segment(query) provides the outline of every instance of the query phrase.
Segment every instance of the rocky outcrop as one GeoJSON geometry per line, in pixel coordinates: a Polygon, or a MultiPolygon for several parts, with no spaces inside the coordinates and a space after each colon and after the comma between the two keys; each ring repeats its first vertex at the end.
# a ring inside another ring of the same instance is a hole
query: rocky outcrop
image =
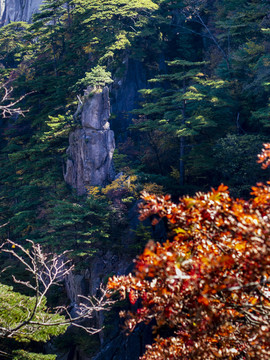
{"type": "MultiPolygon", "coordinates": [[[[68,276],[65,279],[65,283],[66,293],[70,301],[71,315],[75,317],[77,314],[78,305],[81,301],[79,295],[87,296],[99,296],[100,286],[103,286],[108,276],[117,275],[123,275],[129,273],[131,270],[132,262],[132,258],[128,256],[124,258],[121,254],[117,255],[108,250],[106,253],[100,253],[89,261],[88,267],[78,273],[70,272],[68,276]]],[[[104,312],[95,312],[93,320],[93,325],[96,327],[101,329],[104,325],[104,312]]],[[[114,315],[115,320],[113,324],[114,330],[114,334],[119,335],[119,322],[118,310],[114,315]]],[[[106,341],[104,337],[104,332],[102,331],[98,333],[101,346],[106,341]]],[[[81,356],[75,359],[84,360],[81,356]]],[[[78,347],[76,351],[80,351],[78,347]]],[[[72,349],[68,349],[69,353],[72,349]]],[[[68,358],[62,358],[66,360],[68,358]]]]}
{"type": "MultiPolygon", "coordinates": [[[[128,212],[127,217],[129,226],[122,229],[122,234],[119,240],[119,245],[122,251],[100,250],[95,256],[84,262],[88,267],[75,273],[71,272],[65,279],[66,292],[71,303],[72,311],[76,314],[77,305],[80,301],[78,294],[86,296],[98,296],[100,285],[105,283],[109,276],[118,275],[126,275],[133,271],[134,267],[134,263],[132,260],[135,256],[132,250],[133,245],[138,245],[135,233],[139,223],[138,216],[138,209],[139,201],[128,212]]],[[[68,353],[65,357],[59,357],[59,360],[136,360],[144,353],[146,345],[152,343],[153,340],[151,328],[152,324],[146,325],[140,324],[130,336],[120,330],[123,328],[123,320],[119,316],[119,311],[124,309],[122,303],[118,308],[117,303],[110,312],[100,312],[95,314],[94,321],[94,326],[101,328],[105,325],[105,330],[98,333],[100,346],[94,349],[95,355],[85,354],[77,347],[71,349],[67,347],[68,353]],[[73,353],[78,355],[72,355],[73,353]]],[[[164,224],[161,220],[153,229],[152,237],[162,243],[167,238],[164,224]]],[[[125,310],[136,310],[137,305],[127,304],[125,310]]],[[[151,220],[146,220],[145,225],[151,227],[151,220]]]]}
{"type": "Polygon", "coordinates": [[[23,21],[30,22],[32,15],[38,11],[43,0],[0,0],[0,26],[5,25],[13,21],[23,21]]]}
{"type": "MultiPolygon", "coordinates": [[[[68,352],[60,358],[62,360],[127,360],[137,360],[143,354],[146,344],[152,343],[151,325],[147,327],[144,325],[137,327],[133,334],[127,337],[125,333],[121,332],[119,313],[120,308],[116,307],[110,314],[106,324],[110,326],[110,333],[101,331],[99,334],[100,348],[97,354],[93,357],[82,352],[79,347],[67,348],[68,352]]],[[[123,254],[115,254],[109,251],[103,254],[101,253],[93,259],[89,259],[89,267],[77,274],[71,272],[65,280],[66,292],[71,302],[71,306],[75,317],[77,305],[80,301],[78,294],[86,296],[97,296],[101,284],[104,284],[108,276],[117,275],[124,275],[130,273],[133,267],[132,258],[129,256],[123,256],[123,254]]],[[[101,328],[104,326],[104,312],[95,313],[94,322],[94,326],[101,328]]]]}
{"type": "MultiPolygon", "coordinates": [[[[130,125],[135,115],[131,112],[135,109],[138,109],[143,98],[140,93],[139,90],[151,87],[151,83],[147,81],[155,76],[155,74],[144,62],[127,57],[123,62],[121,71],[122,75],[118,78],[114,78],[114,82],[111,86],[112,102],[112,113],[115,115],[111,123],[113,129],[120,135],[118,140],[123,141],[126,137],[127,133],[127,129],[130,125]]],[[[167,69],[166,59],[162,52],[157,60],[156,66],[158,66],[161,72],[166,73],[167,69]]]]}
{"type": "Polygon", "coordinates": [[[79,106],[74,116],[79,119],[82,127],[77,129],[69,135],[69,146],[67,150],[68,159],[66,164],[66,168],[64,178],[67,183],[77,190],[79,195],[85,194],[87,190],[87,186],[104,186],[114,178],[113,164],[112,159],[115,147],[114,134],[110,127],[108,120],[110,115],[109,89],[106,87],[98,92],[93,92],[91,88],[86,89],[82,103],[79,106]]]}
{"type": "Polygon", "coordinates": [[[112,122],[113,129],[117,129],[117,132],[122,134],[126,133],[128,127],[131,123],[134,116],[131,111],[139,107],[140,95],[138,92],[138,90],[148,87],[147,78],[147,72],[142,62],[127,58],[124,62],[123,66],[125,70],[121,78],[115,80],[111,90],[113,95],[112,98],[112,112],[116,115],[112,122]]]}

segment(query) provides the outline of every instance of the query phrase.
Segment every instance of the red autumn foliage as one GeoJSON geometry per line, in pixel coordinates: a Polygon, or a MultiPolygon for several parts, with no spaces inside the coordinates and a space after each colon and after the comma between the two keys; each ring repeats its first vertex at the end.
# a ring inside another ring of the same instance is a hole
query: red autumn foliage
{"type": "MultiPolygon", "coordinates": [[[[178,204],[173,203],[169,196],[157,196],[144,193],[142,197],[145,201],[141,209],[141,221],[154,214],[166,219],[175,235],[173,241],[162,244],[150,242],[136,261],[136,269],[134,275],[114,277],[109,280],[108,289],[119,290],[123,298],[127,292],[133,303],[140,297],[140,308],[135,312],[129,311],[125,313],[127,328],[132,331],[139,322],[149,323],[154,318],[156,323],[154,330],[157,335],[154,344],[148,347],[141,360],[194,359],[226,359],[230,360],[245,359],[268,360],[270,352],[270,181],[265,185],[260,183],[252,189],[252,198],[248,201],[230,198],[227,186],[222,185],[208,193],[198,193],[193,197],[186,196],[180,199],[178,204]],[[158,336],[160,327],[170,329],[167,333],[172,335],[165,338],[158,336]]],[[[270,145],[266,143],[264,152],[259,155],[259,162],[263,162],[266,168],[270,163],[270,145]]]]}

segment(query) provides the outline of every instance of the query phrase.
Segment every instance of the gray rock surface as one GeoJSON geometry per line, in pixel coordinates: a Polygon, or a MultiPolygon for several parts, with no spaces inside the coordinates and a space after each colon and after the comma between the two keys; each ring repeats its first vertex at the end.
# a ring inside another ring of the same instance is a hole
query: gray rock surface
{"type": "Polygon", "coordinates": [[[91,89],[87,90],[84,97],[83,104],[80,104],[76,113],[76,117],[80,117],[82,128],[78,128],[69,135],[69,146],[67,150],[68,159],[66,165],[66,170],[64,176],[65,181],[74,188],[76,189],[79,195],[85,194],[87,190],[87,186],[104,186],[114,178],[113,164],[112,159],[115,147],[114,134],[110,127],[108,120],[110,113],[109,89],[106,87],[98,93],[91,94],[91,89]]]}
{"type": "Polygon", "coordinates": [[[23,21],[30,22],[32,15],[38,11],[43,0],[0,0],[0,26],[5,25],[13,21],[23,21]]]}
{"type": "MultiPolygon", "coordinates": [[[[100,286],[104,286],[106,279],[114,274],[123,275],[130,272],[130,264],[132,264],[132,259],[128,256],[124,258],[123,256],[114,254],[110,251],[105,252],[107,253],[100,253],[92,259],[89,259],[89,265],[87,269],[81,271],[80,274],[72,272],[65,278],[65,283],[66,293],[70,301],[71,308],[71,314],[74,318],[77,314],[78,304],[83,300],[79,298],[79,295],[88,296],[99,296],[100,286]]],[[[94,314],[93,322],[93,326],[101,329],[104,324],[104,312],[98,312],[94,314]]],[[[118,336],[118,311],[115,315],[115,327],[114,331],[118,336]]],[[[104,339],[104,331],[98,332],[100,344],[103,344],[106,339],[104,339]]],[[[78,357],[79,360],[83,360],[83,357],[78,357]]],[[[78,347],[77,351],[79,351],[78,347]]]]}

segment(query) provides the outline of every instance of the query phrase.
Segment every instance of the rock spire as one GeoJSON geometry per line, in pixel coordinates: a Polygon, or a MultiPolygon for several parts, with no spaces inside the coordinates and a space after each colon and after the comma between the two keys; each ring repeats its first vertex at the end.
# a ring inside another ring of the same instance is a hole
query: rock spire
{"type": "Polygon", "coordinates": [[[87,186],[104,186],[114,178],[113,164],[112,159],[115,147],[114,134],[110,127],[108,120],[110,115],[110,108],[109,91],[108,87],[104,87],[103,90],[95,91],[89,87],[85,92],[82,103],[79,106],[74,116],[80,119],[81,127],[72,132],[69,137],[69,146],[67,150],[68,159],[66,165],[66,170],[64,176],[65,181],[74,188],[76,189],[79,195],[85,194],[87,190],[87,186]]]}

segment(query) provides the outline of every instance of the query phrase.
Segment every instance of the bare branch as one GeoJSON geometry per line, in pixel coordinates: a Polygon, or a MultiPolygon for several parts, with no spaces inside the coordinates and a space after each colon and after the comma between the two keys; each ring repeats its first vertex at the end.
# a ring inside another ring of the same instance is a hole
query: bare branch
{"type": "Polygon", "coordinates": [[[229,70],[230,66],[229,61],[227,55],[220,45],[219,44],[216,38],[210,30],[208,26],[207,26],[198,12],[197,10],[195,13],[195,15],[199,21],[199,22],[205,29],[208,33],[210,38],[215,44],[222,54],[224,59],[225,59],[228,70],[229,70]]]}
{"type": "Polygon", "coordinates": [[[203,1],[192,1],[189,0],[185,2],[187,6],[181,11],[182,13],[185,17],[187,21],[191,21],[199,23],[206,31],[207,37],[212,40],[220,52],[221,52],[226,64],[228,71],[230,68],[230,63],[228,57],[228,56],[220,45],[217,39],[210,29],[204,21],[200,14],[201,7],[206,3],[202,0],[203,1]]]}
{"type": "Polygon", "coordinates": [[[9,223],[8,221],[7,223],[3,223],[5,224],[0,225],[0,228],[7,226],[9,223]]]}
{"type": "Polygon", "coordinates": [[[27,249],[23,246],[11,240],[7,240],[0,248],[0,251],[11,255],[23,265],[27,271],[31,274],[32,280],[23,281],[12,276],[15,283],[22,285],[34,291],[34,305],[25,308],[25,317],[12,327],[7,325],[0,327],[0,337],[13,337],[27,330],[28,334],[32,333],[41,326],[50,326],[73,325],[81,328],[90,334],[94,334],[102,330],[91,326],[84,326],[83,321],[93,319],[95,313],[102,311],[108,311],[110,307],[115,301],[108,297],[108,291],[100,286],[99,290],[100,296],[96,297],[79,296],[81,300],[80,304],[75,304],[76,308],[74,317],[70,312],[69,308],[65,306],[57,307],[44,312],[44,304],[43,300],[52,286],[64,280],[67,275],[72,271],[73,267],[70,260],[65,259],[68,251],[61,254],[44,254],[40,245],[28,240],[31,249],[27,249]],[[57,314],[66,316],[64,320],[57,320],[53,317],[57,314]],[[40,314],[39,310],[43,311],[44,317],[40,314]],[[37,320],[37,312],[39,316],[37,320]]]}
{"type": "Polygon", "coordinates": [[[14,100],[11,96],[13,92],[13,88],[14,87],[10,86],[11,79],[6,82],[1,84],[0,86],[0,90],[4,91],[4,94],[0,100],[0,113],[2,113],[3,118],[12,117],[10,116],[19,115],[25,116],[24,114],[29,110],[23,110],[19,107],[17,107],[17,104],[21,102],[25,97],[33,93],[35,91],[27,93],[21,96],[16,100],[14,100]]]}

